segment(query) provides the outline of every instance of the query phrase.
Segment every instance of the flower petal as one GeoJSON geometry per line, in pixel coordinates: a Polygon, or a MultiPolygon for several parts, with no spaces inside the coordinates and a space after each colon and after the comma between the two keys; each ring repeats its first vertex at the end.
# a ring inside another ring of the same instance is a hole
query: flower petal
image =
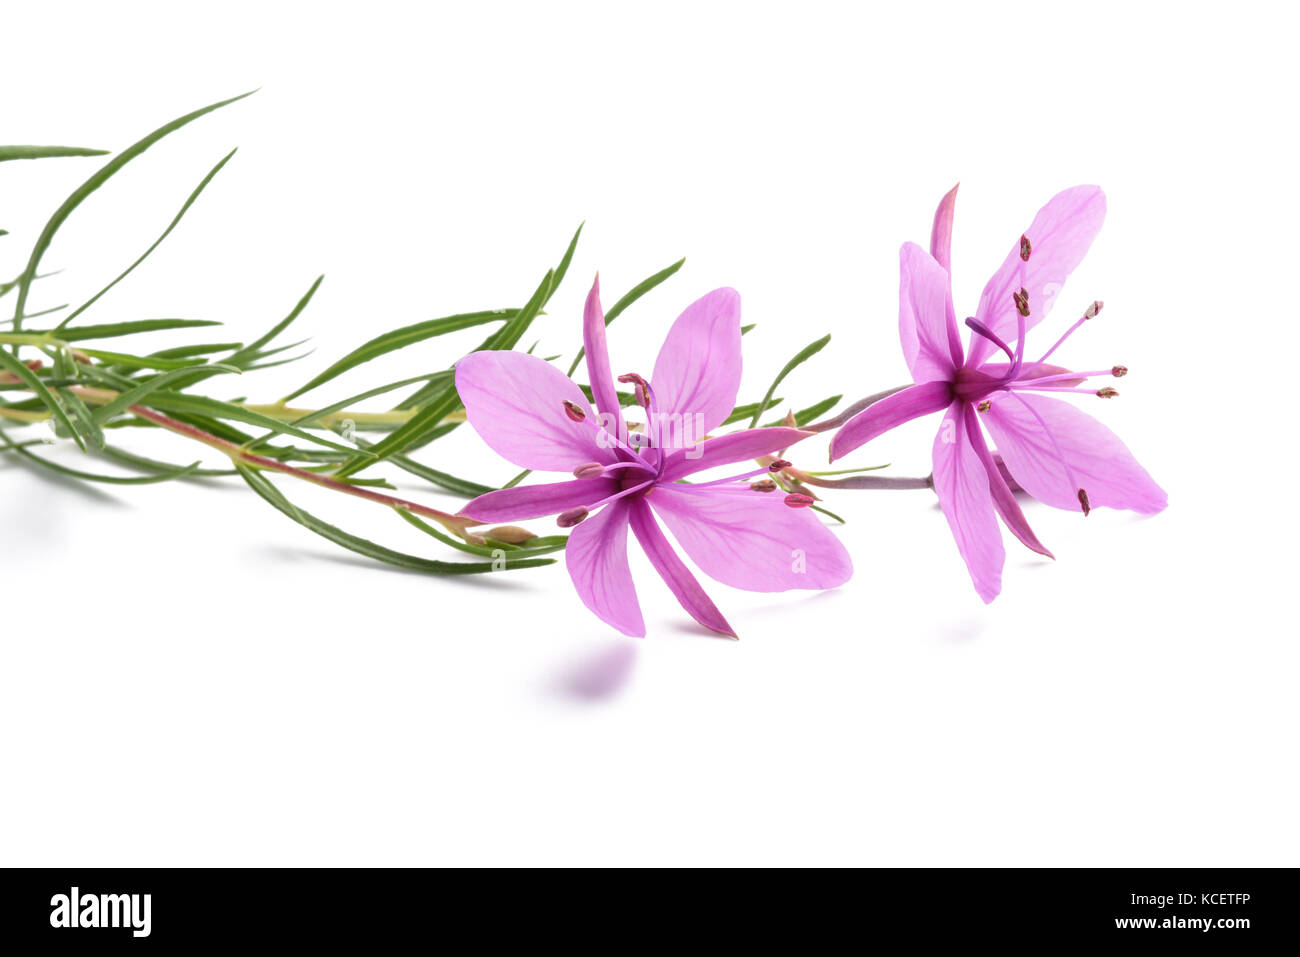
{"type": "Polygon", "coordinates": [[[491,448],[516,465],[533,470],[569,472],[578,465],[593,461],[609,463],[615,460],[615,452],[597,441],[600,434],[593,409],[577,386],[566,375],[538,357],[507,351],[480,351],[462,358],[455,368],[456,387],[465,406],[468,421],[491,448]],[[575,423],[565,412],[565,401],[573,403],[586,417],[575,423]]]}
{"type": "Polygon", "coordinates": [[[586,301],[584,311],[584,346],[588,375],[596,407],[605,417],[604,427],[614,435],[621,435],[621,410],[611,369],[606,336],[606,325],[600,300],[599,279],[597,275],[586,301]]]}
{"type": "Polygon", "coordinates": [[[712,488],[686,492],[683,486],[660,485],[647,500],[693,562],[714,579],[737,588],[760,592],[832,588],[844,583],[852,575],[852,563],[844,546],[810,509],[785,506],[782,494],[739,489],[712,488]]]}
{"type": "Polygon", "coordinates": [[[930,244],[930,254],[947,272],[951,273],[951,238],[953,226],[955,203],[959,184],[944,196],[937,208],[935,213],[930,244]]]}
{"type": "Polygon", "coordinates": [[[1060,455],[1064,455],[1077,484],[1086,490],[1091,507],[1105,506],[1153,515],[1167,506],[1167,494],[1141,466],[1121,440],[1102,423],[1067,402],[1048,397],[1017,392],[1012,396],[995,398],[983,418],[1006,465],[1018,484],[1037,500],[1062,509],[1079,511],[1078,487],[1068,477],[1060,455]]]}
{"type": "Polygon", "coordinates": [[[605,476],[555,483],[507,488],[485,493],[466,504],[459,513],[485,523],[495,523],[529,519],[556,514],[580,506],[588,506],[618,492],[618,482],[605,476]]]}
{"type": "Polygon", "coordinates": [[[978,422],[977,413],[967,402],[964,411],[966,429],[970,441],[986,472],[993,503],[997,512],[1009,530],[1029,549],[1050,558],[1055,557],[1037,538],[1022,511],[1007,480],[1003,475],[998,462],[988,448],[978,422]]]}
{"type": "Polygon", "coordinates": [[[915,382],[952,379],[955,371],[962,361],[962,351],[951,300],[950,280],[947,270],[916,243],[905,243],[900,250],[900,291],[899,332],[904,355],[915,382]]]}
{"type": "Polygon", "coordinates": [[[952,392],[948,381],[933,381],[912,386],[895,393],[873,404],[848,421],[832,438],[829,457],[832,462],[882,434],[916,417],[944,409],[952,402],[952,392]]]}
{"type": "Polygon", "coordinates": [[[625,634],[634,637],[645,637],[645,628],[628,562],[627,543],[629,502],[622,498],[611,503],[576,526],[570,534],[566,549],[566,565],[579,596],[587,607],[603,621],[625,634]]]}
{"type": "Polygon", "coordinates": [[[813,434],[796,428],[772,427],[749,429],[708,439],[691,448],[670,452],[660,481],[671,482],[695,473],[716,467],[756,458],[782,450],[813,434]]]}
{"type": "Polygon", "coordinates": [[[631,503],[629,516],[632,529],[649,559],[684,609],[701,625],[722,634],[737,637],[735,632],[676,553],[658,525],[648,504],[642,499],[631,503]]]}
{"type": "Polygon", "coordinates": [[[658,355],[651,379],[659,414],[700,415],[701,436],[720,426],[733,410],[741,379],[740,296],[734,289],[724,287],[709,293],[688,307],[673,324],[658,355]]]}
{"type": "MultiPolygon", "coordinates": [[[[1031,329],[1047,315],[1069,275],[1080,263],[1101,227],[1106,211],[1105,195],[1098,186],[1078,186],[1057,194],[1040,210],[1025,235],[1033,250],[1027,262],[1021,259],[1021,242],[1018,236],[1003,264],[984,287],[976,317],[1008,344],[1014,344],[1018,328],[1017,311],[1013,296],[1022,286],[1028,292],[1030,313],[1026,320],[1026,329],[1031,329]]],[[[987,339],[972,332],[966,366],[973,368],[981,364],[996,347],[987,339]]]]}
{"type": "Polygon", "coordinates": [[[943,421],[933,447],[933,484],[946,518],[979,596],[988,604],[1001,590],[1001,573],[1005,557],[986,470],[970,440],[964,413],[966,402],[953,402],[943,421]]]}

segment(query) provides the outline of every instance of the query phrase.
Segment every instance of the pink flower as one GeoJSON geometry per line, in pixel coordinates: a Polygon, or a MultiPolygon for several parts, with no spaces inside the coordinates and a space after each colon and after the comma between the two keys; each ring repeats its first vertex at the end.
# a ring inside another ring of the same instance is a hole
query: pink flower
{"type": "Polygon", "coordinates": [[[586,361],[596,408],[570,379],[542,359],[514,352],[476,352],[456,366],[456,384],[471,424],[492,449],[524,469],[573,473],[572,481],[492,491],[470,502],[462,513],[487,524],[559,514],[559,525],[573,528],[566,549],[566,564],[581,599],[595,615],[627,635],[644,636],[645,628],[628,562],[627,543],[629,527],[653,565],[687,612],[706,628],[735,637],[735,633],[668,541],[660,520],[699,569],[727,585],[760,592],[837,587],[851,576],[852,564],[845,549],[799,497],[753,489],[750,483],[769,468],[715,481],[687,483],[682,480],[702,470],[749,460],[784,449],[810,433],[790,428],[752,429],[712,438],[706,436],[733,412],[741,376],[740,296],[730,288],[716,289],[687,308],[671,327],[648,381],[635,373],[619,377],[632,385],[648,419],[643,433],[630,430],[623,417],[610,367],[598,279],[587,299],[584,318],[586,361]]]}
{"type": "Polygon", "coordinates": [[[1042,208],[984,289],[975,316],[965,321],[972,331],[967,351],[963,351],[951,296],[950,245],[956,187],[943,198],[936,212],[929,254],[911,242],[901,248],[900,339],[915,384],[872,405],[846,423],[831,441],[832,462],[908,419],[946,409],[933,450],[933,485],[979,595],[988,603],[1000,592],[1004,552],[995,514],[1030,549],[1051,557],[1029,526],[985,440],[980,424],[987,428],[1010,475],[1018,486],[1047,505],[1084,512],[1100,505],[1155,514],[1167,505],[1166,495],[1113,433],[1092,417],[1044,393],[1083,393],[1106,397],[1118,394],[1113,388],[1083,385],[1090,377],[1126,375],[1123,365],[1081,373],[1046,363],[1067,338],[1102,309],[1096,301],[1037,362],[1025,360],[1026,333],[1047,315],[1064,281],[1083,258],[1105,217],[1105,196],[1097,186],[1080,186],[1061,192],[1042,208]],[[1000,352],[1006,361],[989,361],[1000,352]]]}

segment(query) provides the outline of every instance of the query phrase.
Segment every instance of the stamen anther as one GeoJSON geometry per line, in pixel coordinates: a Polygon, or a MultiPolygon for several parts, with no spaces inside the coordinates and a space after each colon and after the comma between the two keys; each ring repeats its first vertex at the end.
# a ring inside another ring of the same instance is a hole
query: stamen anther
{"type": "Polygon", "coordinates": [[[588,509],[580,506],[561,513],[556,520],[558,526],[562,528],[570,528],[575,526],[582,522],[589,514],[588,509]]]}
{"type": "Polygon", "coordinates": [[[1030,314],[1030,310],[1028,292],[1023,286],[1018,292],[1013,293],[1013,297],[1017,311],[1023,317],[1027,318],[1030,314]]]}
{"type": "Polygon", "coordinates": [[[1128,368],[1123,365],[1117,365],[1112,367],[1111,374],[1117,378],[1123,377],[1128,374],[1128,368]]]}
{"type": "Polygon", "coordinates": [[[765,493],[775,491],[778,487],[775,481],[768,479],[763,479],[750,484],[751,490],[765,493]]]}
{"type": "Polygon", "coordinates": [[[1093,319],[1100,313],[1104,305],[1103,301],[1098,300],[1092,303],[1085,312],[1084,317],[1086,319],[1093,319]]]}
{"type": "Polygon", "coordinates": [[[566,399],[563,403],[564,410],[567,416],[571,421],[578,422],[584,421],[586,417],[585,411],[575,403],[566,399]]]}
{"type": "Polygon", "coordinates": [[[635,373],[629,373],[617,377],[620,383],[635,383],[635,395],[637,404],[643,407],[648,407],[649,403],[649,394],[647,384],[643,377],[635,373]]]}
{"type": "Polygon", "coordinates": [[[977,412],[982,413],[988,412],[991,407],[991,400],[986,399],[978,404],[976,408],[977,412]]]}
{"type": "Polygon", "coordinates": [[[600,463],[594,462],[590,462],[579,466],[574,469],[572,474],[580,479],[597,477],[605,473],[605,466],[600,463]]]}
{"type": "Polygon", "coordinates": [[[1113,398],[1119,395],[1119,391],[1111,387],[1107,386],[1097,390],[1096,395],[1103,398],[1113,398]]]}
{"type": "Polygon", "coordinates": [[[782,471],[783,469],[791,467],[792,463],[783,459],[779,459],[768,465],[768,470],[773,473],[782,471]]]}
{"type": "Polygon", "coordinates": [[[1022,235],[1020,241],[1020,254],[1022,261],[1028,262],[1031,254],[1032,248],[1030,241],[1025,235],[1022,235]]]}
{"type": "Polygon", "coordinates": [[[1088,495],[1085,489],[1079,488],[1077,492],[1077,496],[1083,511],[1084,516],[1087,517],[1091,511],[1091,507],[1088,495]]]}
{"type": "Polygon", "coordinates": [[[784,500],[784,504],[793,508],[798,508],[809,507],[814,503],[814,499],[808,495],[800,493],[793,493],[785,496],[784,500]]]}

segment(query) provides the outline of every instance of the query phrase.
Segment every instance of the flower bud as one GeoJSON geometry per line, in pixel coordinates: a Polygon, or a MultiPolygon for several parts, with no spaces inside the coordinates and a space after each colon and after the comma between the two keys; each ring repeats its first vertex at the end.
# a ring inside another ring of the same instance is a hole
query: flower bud
{"type": "Polygon", "coordinates": [[[486,534],[487,538],[508,544],[520,545],[538,536],[534,533],[520,526],[500,526],[490,529],[486,534]]]}

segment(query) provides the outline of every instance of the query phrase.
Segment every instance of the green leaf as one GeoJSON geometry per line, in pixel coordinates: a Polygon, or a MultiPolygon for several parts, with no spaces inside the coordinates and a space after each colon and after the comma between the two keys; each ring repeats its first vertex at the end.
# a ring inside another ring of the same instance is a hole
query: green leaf
{"type": "MultiPolygon", "coordinates": [[[[686,263],[684,258],[671,265],[644,280],[623,296],[605,315],[605,322],[606,328],[629,306],[677,272],[686,263]]],[[[568,375],[572,377],[585,355],[585,349],[580,349],[568,371],[568,375]]]]}
{"type": "Polygon", "coordinates": [[[567,536],[538,537],[522,545],[516,546],[503,543],[489,544],[481,546],[457,539],[442,532],[405,509],[397,508],[396,512],[409,523],[442,543],[459,550],[480,556],[497,557],[496,552],[507,552],[507,563],[520,559],[562,550],[567,545],[567,536]]]}
{"type": "MultiPolygon", "coordinates": [[[[442,396],[417,410],[409,420],[370,448],[375,460],[380,460],[394,453],[407,451],[431,431],[441,425],[446,416],[460,408],[462,404],[452,382],[442,396]]],[[[548,271],[530,300],[497,336],[491,337],[479,351],[490,344],[493,349],[511,349],[537,314],[553,289],[554,271],[548,271]]],[[[336,474],[342,479],[372,462],[358,459],[343,465],[336,474]]]]}
{"type": "Polygon", "coordinates": [[[756,427],[762,414],[772,403],[772,397],[777,387],[791,371],[824,348],[831,339],[832,335],[828,334],[822,338],[810,344],[793,357],[779,373],[751,418],[750,427],[756,427]]]}
{"type": "Polygon", "coordinates": [[[54,213],[44,227],[31,252],[27,265],[19,279],[15,316],[21,316],[24,311],[32,277],[36,275],[39,264],[58,230],[77,207],[128,163],[164,137],[201,116],[251,95],[251,92],[206,106],[170,122],[149,134],[112,158],[72,193],[54,213]]]}
{"type": "Polygon", "coordinates": [[[103,448],[105,444],[103,433],[91,412],[76,393],[67,388],[60,388],[58,392],[70,413],[71,417],[78,426],[80,431],[91,443],[95,448],[103,448]]]}
{"type": "Polygon", "coordinates": [[[67,329],[32,331],[31,334],[52,336],[66,342],[74,342],[117,337],[140,333],[172,329],[218,326],[220,322],[208,320],[190,320],[174,318],[162,318],[93,325],[67,329]]]}
{"type": "MultiPolygon", "coordinates": [[[[721,425],[728,425],[750,418],[759,408],[760,403],[750,403],[743,405],[737,406],[721,425]]],[[[770,399],[770,404],[778,404],[785,400],[780,397],[770,399]]]]}
{"type": "Polygon", "coordinates": [[[19,360],[7,350],[0,348],[0,366],[19,378],[49,410],[57,422],[63,426],[83,452],[86,448],[83,439],[60,402],[41,379],[24,363],[19,360]]]}
{"type": "MultiPolygon", "coordinates": [[[[796,413],[794,417],[797,426],[802,426],[815,420],[835,406],[842,399],[842,395],[836,395],[823,400],[807,408],[796,413]]],[[[769,422],[766,427],[774,427],[784,425],[784,417],[780,420],[769,422]]],[[[775,399],[768,405],[775,405],[782,400],[775,399]]]]}
{"type": "MultiPolygon", "coordinates": [[[[140,357],[128,354],[84,348],[79,350],[84,354],[107,364],[140,369],[150,369],[162,371],[181,369],[188,369],[206,364],[202,359],[173,359],[163,358],[158,354],[140,357]]],[[[239,372],[232,367],[231,371],[239,372]]]]}
{"type": "MultiPolygon", "coordinates": [[[[307,432],[292,425],[238,405],[202,396],[172,391],[150,393],[149,406],[163,412],[179,412],[235,421],[270,430],[275,433],[284,433],[332,449],[357,455],[357,450],[307,432]]],[[[133,399],[125,405],[136,404],[139,400],[133,399]]],[[[367,459],[368,453],[362,452],[360,458],[367,459]]],[[[113,402],[117,405],[123,396],[113,402]]],[[[151,384],[142,382],[142,387],[151,384]]]]}
{"type": "Polygon", "coordinates": [[[455,315],[418,323],[387,332],[370,340],[332,365],[307,383],[285,397],[283,401],[289,401],[329,381],[347,371],[380,356],[424,340],[493,321],[506,321],[517,315],[517,310],[495,310],[455,315]]]}
{"type": "Polygon", "coordinates": [[[152,254],[170,234],[206,187],[223,167],[235,154],[236,150],[230,150],[209,172],[192,192],[161,235],[129,266],[119,275],[62,320],[59,329],[63,328],[102,297],[116,285],[128,276],[152,254]]]}
{"type": "Polygon", "coordinates": [[[14,160],[66,157],[85,157],[107,155],[109,151],[75,147],[51,146],[0,146],[0,162],[14,160]]]}
{"type": "MultiPolygon", "coordinates": [[[[493,563],[479,563],[445,562],[426,559],[392,550],[338,528],[293,505],[266,477],[241,465],[239,472],[252,489],[271,505],[296,522],[313,532],[342,547],[376,560],[400,567],[430,574],[447,575],[477,574],[496,570],[493,563]]],[[[517,569],[554,564],[554,559],[534,558],[512,561],[507,557],[505,569],[517,569]]]]}
{"type": "Polygon", "coordinates": [[[108,484],[129,485],[141,485],[158,483],[193,474],[198,471],[200,463],[196,462],[186,467],[173,469],[155,474],[139,476],[117,476],[86,472],[65,466],[35,454],[25,447],[27,443],[19,444],[14,442],[4,433],[0,431],[0,438],[6,445],[1,451],[12,451],[40,467],[74,479],[108,484]]]}
{"type": "MultiPolygon", "coordinates": [[[[125,411],[131,406],[139,403],[151,394],[163,389],[184,376],[188,376],[193,370],[189,367],[178,370],[174,370],[151,378],[123,392],[107,403],[99,407],[94,414],[95,423],[101,424],[125,411]]],[[[205,372],[210,370],[213,374],[224,373],[238,374],[240,370],[219,364],[213,364],[204,367],[205,372]]]]}
{"type": "Polygon", "coordinates": [[[287,316],[277,323],[263,335],[231,356],[228,360],[231,364],[240,366],[252,362],[261,357],[260,351],[280,334],[295,320],[300,316],[312,299],[323,281],[324,275],[317,277],[307,291],[299,300],[287,316]]]}

